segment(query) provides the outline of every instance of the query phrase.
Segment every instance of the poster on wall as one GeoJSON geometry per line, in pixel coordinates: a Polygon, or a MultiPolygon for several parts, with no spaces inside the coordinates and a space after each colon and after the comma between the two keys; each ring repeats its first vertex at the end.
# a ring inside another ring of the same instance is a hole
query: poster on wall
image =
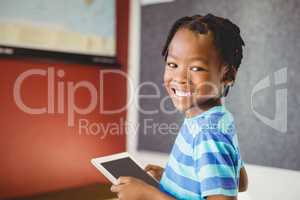
{"type": "Polygon", "coordinates": [[[49,1],[35,0],[20,1],[16,0],[0,0],[0,55],[8,55],[22,56],[56,58],[61,58],[67,61],[84,62],[91,64],[105,63],[108,64],[114,64],[116,59],[116,37],[115,0],[106,1],[104,0],[53,0],[49,1]]]}

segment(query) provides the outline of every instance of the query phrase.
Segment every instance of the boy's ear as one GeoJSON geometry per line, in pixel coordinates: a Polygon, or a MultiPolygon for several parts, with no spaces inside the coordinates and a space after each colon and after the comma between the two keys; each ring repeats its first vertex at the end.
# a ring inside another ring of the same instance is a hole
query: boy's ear
{"type": "Polygon", "coordinates": [[[230,84],[228,83],[232,83],[233,84],[235,80],[237,72],[234,66],[225,65],[223,66],[222,75],[222,81],[224,84],[225,85],[230,84]]]}

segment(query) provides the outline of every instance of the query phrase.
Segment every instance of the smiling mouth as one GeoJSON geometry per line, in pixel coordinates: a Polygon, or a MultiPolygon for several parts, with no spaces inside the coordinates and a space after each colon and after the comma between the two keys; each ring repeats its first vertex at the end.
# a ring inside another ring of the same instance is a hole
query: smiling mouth
{"type": "Polygon", "coordinates": [[[171,88],[171,89],[175,96],[180,97],[187,97],[192,96],[192,93],[191,92],[187,92],[180,90],[174,89],[176,88],[171,88]]]}

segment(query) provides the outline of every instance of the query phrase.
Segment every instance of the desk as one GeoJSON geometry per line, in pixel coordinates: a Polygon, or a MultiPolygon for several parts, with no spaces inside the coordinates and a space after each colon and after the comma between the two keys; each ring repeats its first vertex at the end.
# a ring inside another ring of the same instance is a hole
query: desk
{"type": "Polygon", "coordinates": [[[43,194],[41,194],[29,197],[25,197],[14,199],[15,200],[84,200],[117,200],[117,199],[116,195],[110,192],[110,190],[111,184],[92,184],[94,185],[90,185],[77,188],[68,189],[60,191],[51,192],[43,194]]]}

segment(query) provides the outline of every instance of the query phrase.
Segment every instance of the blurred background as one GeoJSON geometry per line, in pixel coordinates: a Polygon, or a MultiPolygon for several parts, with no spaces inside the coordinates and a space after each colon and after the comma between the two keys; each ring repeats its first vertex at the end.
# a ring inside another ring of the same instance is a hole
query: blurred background
{"type": "Polygon", "coordinates": [[[52,1],[32,0],[22,2],[15,0],[0,0],[0,126],[0,199],[107,199],[115,197],[109,192],[110,182],[90,164],[90,159],[115,153],[127,151],[143,165],[150,163],[164,166],[184,116],[175,111],[162,85],[164,65],[161,52],[169,30],[175,20],[183,16],[211,13],[229,19],[239,26],[246,45],[244,49],[244,57],[234,85],[224,103],[233,114],[235,118],[242,157],[246,164],[249,180],[248,192],[240,193],[239,199],[245,200],[264,199],[298,199],[300,195],[300,149],[300,113],[300,81],[296,78],[300,71],[300,43],[299,39],[300,23],[300,3],[296,0],[237,1],[233,0],[140,0],[56,0],[52,1]]]}

